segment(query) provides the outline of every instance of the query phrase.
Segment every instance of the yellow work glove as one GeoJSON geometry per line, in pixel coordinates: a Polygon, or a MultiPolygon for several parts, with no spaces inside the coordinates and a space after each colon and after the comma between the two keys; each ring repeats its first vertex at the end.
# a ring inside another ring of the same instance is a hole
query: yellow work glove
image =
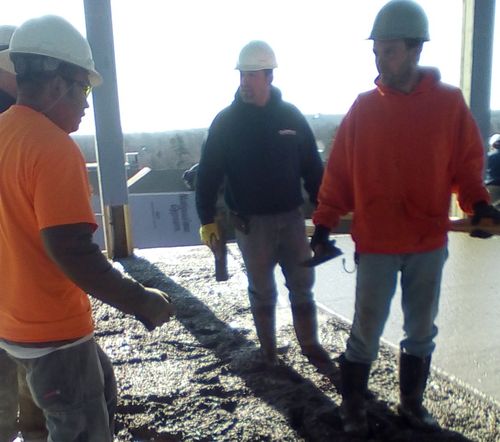
{"type": "Polygon", "coordinates": [[[220,235],[218,227],[216,223],[211,223],[209,224],[205,224],[200,227],[200,238],[203,243],[213,250],[216,242],[220,240],[220,235]]]}

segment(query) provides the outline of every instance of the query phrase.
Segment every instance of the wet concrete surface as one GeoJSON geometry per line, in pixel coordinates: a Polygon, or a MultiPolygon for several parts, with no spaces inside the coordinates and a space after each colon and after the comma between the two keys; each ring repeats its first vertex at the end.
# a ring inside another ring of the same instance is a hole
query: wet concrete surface
{"type": "MultiPolygon", "coordinates": [[[[439,331],[436,341],[437,346],[433,356],[433,367],[442,371],[479,393],[500,404],[500,327],[499,323],[500,303],[500,236],[485,240],[472,238],[462,233],[449,233],[449,257],[445,266],[442,286],[439,315],[436,321],[439,331]]],[[[355,273],[347,273],[354,270],[354,244],[349,235],[335,235],[336,243],[344,252],[344,256],[318,266],[316,273],[315,298],[321,308],[351,322],[354,310],[355,273]]],[[[402,335],[401,294],[399,288],[392,303],[390,316],[382,338],[388,343],[397,347],[402,335]]],[[[286,302],[287,292],[283,284],[278,284],[282,302],[286,302]]],[[[277,269],[277,277],[283,281],[281,274],[277,269]]]]}
{"type": "MultiPolygon", "coordinates": [[[[343,432],[339,411],[340,397],[338,393],[339,375],[336,361],[328,372],[320,372],[302,355],[294,334],[290,310],[284,303],[277,309],[277,339],[280,346],[279,365],[267,366],[261,359],[246,290],[247,283],[241,256],[235,244],[229,244],[228,267],[230,278],[225,282],[214,281],[214,257],[205,246],[142,250],[114,264],[146,285],[156,287],[170,294],[178,313],[169,323],[149,332],[135,319],[97,301],[93,301],[97,340],[113,362],[119,391],[119,399],[116,420],[116,442],[210,442],[214,441],[263,442],[350,442],[357,440],[343,432]]],[[[411,426],[397,414],[399,391],[397,373],[397,353],[382,343],[378,359],[373,365],[369,385],[371,397],[367,404],[370,433],[368,440],[380,442],[425,441],[498,442],[500,433],[500,406],[432,369],[425,395],[425,404],[442,428],[432,433],[411,426]]],[[[335,315],[320,312],[318,316],[318,333],[325,348],[334,359],[343,351],[350,326],[335,315]]]]}

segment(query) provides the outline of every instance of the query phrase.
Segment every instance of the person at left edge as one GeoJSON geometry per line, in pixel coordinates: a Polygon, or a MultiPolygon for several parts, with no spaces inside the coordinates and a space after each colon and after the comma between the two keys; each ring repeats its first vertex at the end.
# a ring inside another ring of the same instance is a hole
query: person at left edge
{"type": "Polygon", "coordinates": [[[156,289],[145,287],[115,269],[91,238],[97,226],[90,202],[90,188],[83,155],[69,134],[77,130],[88,105],[87,97],[92,87],[102,83],[102,77],[95,69],[89,42],[68,22],[59,16],[49,15],[26,21],[14,32],[7,51],[0,54],[0,67],[16,74],[18,101],[0,116],[0,315],[0,346],[14,360],[26,369],[28,385],[35,401],[44,412],[50,442],[111,442],[113,438],[114,415],[117,401],[116,382],[111,362],[94,338],[94,325],[89,294],[125,313],[134,315],[150,329],[168,322],[175,311],[166,294],[156,289]]]}
{"type": "MultiPolygon", "coordinates": [[[[16,84],[15,75],[0,68],[0,113],[2,113],[16,102],[17,89],[16,84]]],[[[16,28],[15,26],[7,25],[0,25],[0,51],[8,50],[10,39],[16,28]]]]}
{"type": "Polygon", "coordinates": [[[500,134],[496,133],[490,137],[489,144],[490,148],[487,154],[487,158],[485,178],[485,183],[491,197],[492,204],[498,209],[500,206],[500,134]]]}
{"type": "MultiPolygon", "coordinates": [[[[9,442],[21,431],[24,442],[45,442],[47,438],[47,431],[45,425],[45,419],[42,412],[33,401],[28,387],[26,383],[24,370],[13,361],[4,350],[0,349],[0,442],[9,442]]],[[[17,90],[15,74],[0,69],[0,114],[16,103],[17,90]]],[[[0,51],[8,50],[12,35],[17,27],[10,25],[0,25],[0,51]]]]}

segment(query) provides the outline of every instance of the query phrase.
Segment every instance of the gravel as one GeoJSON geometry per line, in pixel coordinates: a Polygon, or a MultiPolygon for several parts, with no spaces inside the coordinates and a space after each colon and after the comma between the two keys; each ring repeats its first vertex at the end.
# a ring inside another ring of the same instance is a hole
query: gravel
{"type": "MultiPolygon", "coordinates": [[[[327,376],[317,372],[301,354],[293,332],[289,308],[283,305],[277,309],[277,333],[280,346],[280,365],[269,369],[260,362],[256,337],[246,292],[246,280],[240,256],[235,245],[230,243],[228,261],[231,278],[226,282],[216,282],[213,276],[213,258],[206,247],[185,247],[139,251],[132,257],[121,260],[117,265],[146,285],[157,287],[169,293],[177,307],[177,318],[153,332],[147,332],[143,326],[132,318],[94,300],[97,339],[114,363],[119,389],[116,441],[340,441],[354,440],[343,433],[339,415],[338,370],[327,376]]],[[[500,441],[500,405],[433,369],[428,383],[425,404],[438,420],[443,430],[432,433],[425,433],[409,428],[396,412],[398,400],[397,356],[392,348],[382,345],[378,359],[373,367],[369,387],[373,394],[369,407],[370,441],[500,441]]],[[[333,316],[319,313],[320,335],[323,344],[335,359],[343,351],[349,328],[348,324],[333,316]]]]}

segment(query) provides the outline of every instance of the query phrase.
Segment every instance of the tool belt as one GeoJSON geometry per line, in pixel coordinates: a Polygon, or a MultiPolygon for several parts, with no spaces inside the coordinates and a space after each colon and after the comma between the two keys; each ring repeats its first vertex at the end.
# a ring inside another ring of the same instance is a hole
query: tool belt
{"type": "Polygon", "coordinates": [[[249,233],[249,222],[250,220],[248,216],[241,215],[231,211],[229,213],[229,220],[232,226],[237,230],[246,235],[249,233]]]}

